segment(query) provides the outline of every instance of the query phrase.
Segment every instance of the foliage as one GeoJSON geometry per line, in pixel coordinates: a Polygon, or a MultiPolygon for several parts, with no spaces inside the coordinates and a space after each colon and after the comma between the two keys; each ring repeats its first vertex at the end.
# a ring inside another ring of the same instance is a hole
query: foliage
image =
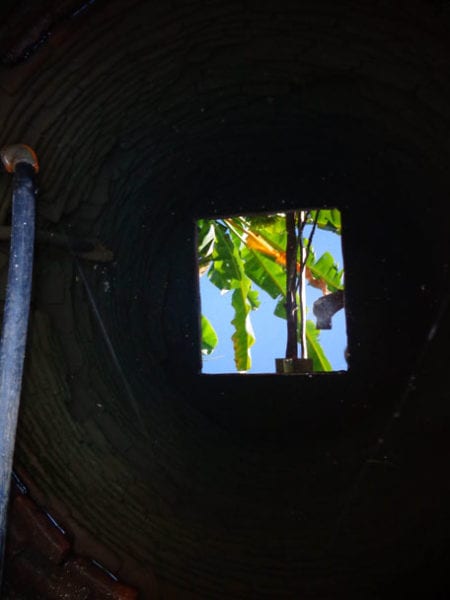
{"type": "Polygon", "coordinates": [[[208,319],[203,315],[201,317],[202,350],[203,353],[208,355],[212,353],[218,343],[218,337],[213,327],[208,319]]]}
{"type": "MultiPolygon", "coordinates": [[[[234,349],[234,359],[237,371],[248,371],[251,366],[251,346],[256,342],[249,314],[261,304],[254,285],[268,293],[276,302],[274,315],[286,319],[286,244],[287,236],[284,212],[274,215],[242,216],[211,220],[204,219],[198,222],[198,258],[200,276],[207,272],[207,277],[221,292],[232,291],[231,302],[234,311],[232,340],[234,349]]],[[[327,251],[317,259],[311,244],[305,263],[304,275],[307,282],[325,293],[343,289],[343,270],[339,270],[333,257],[327,251]]],[[[306,321],[306,335],[308,354],[313,360],[314,371],[331,371],[331,366],[320,345],[319,332],[312,321],[306,321]]],[[[333,210],[308,211],[306,222],[339,235],[341,231],[340,211],[333,210]]],[[[202,353],[210,354],[218,342],[217,336],[210,322],[202,315],[202,353]]],[[[298,254],[297,273],[301,271],[301,262],[298,254]]],[[[308,248],[308,240],[304,239],[304,246],[308,248]]]]}

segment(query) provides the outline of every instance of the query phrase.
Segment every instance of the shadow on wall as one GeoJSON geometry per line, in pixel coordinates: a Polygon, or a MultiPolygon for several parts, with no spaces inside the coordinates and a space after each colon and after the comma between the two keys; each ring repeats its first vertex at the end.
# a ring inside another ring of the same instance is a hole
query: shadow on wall
{"type": "MultiPolygon", "coordinates": [[[[437,595],[441,591],[448,543],[448,421],[444,360],[447,356],[448,313],[440,309],[448,287],[448,35],[448,11],[444,2],[389,7],[261,2],[231,3],[135,2],[94,2],[3,3],[0,9],[0,110],[3,144],[23,140],[37,149],[41,163],[37,228],[45,236],[68,235],[83,241],[98,240],[114,257],[108,262],[79,257],[124,377],[119,375],[71,255],[64,246],[37,243],[32,318],[14,466],[30,493],[13,501],[7,583],[14,594],[27,569],[30,598],[72,584],[70,578],[97,577],[84,559],[91,557],[124,583],[122,598],[139,590],[141,598],[378,598],[426,587],[431,573],[437,595]],[[195,220],[201,216],[270,209],[282,200],[294,207],[306,197],[311,205],[338,206],[344,213],[347,232],[344,247],[350,367],[345,380],[332,373],[323,378],[199,376],[199,338],[196,293],[195,220]],[[36,505],[69,531],[72,562],[41,548],[55,547],[36,505]],[[55,589],[38,588],[51,571],[55,589]],[[131,405],[127,386],[136,400],[142,423],[131,405]],[[426,341],[433,325],[437,334],[426,341]]],[[[9,225],[9,188],[0,179],[0,226],[9,225]]],[[[8,246],[0,240],[2,289],[8,246]]]]}

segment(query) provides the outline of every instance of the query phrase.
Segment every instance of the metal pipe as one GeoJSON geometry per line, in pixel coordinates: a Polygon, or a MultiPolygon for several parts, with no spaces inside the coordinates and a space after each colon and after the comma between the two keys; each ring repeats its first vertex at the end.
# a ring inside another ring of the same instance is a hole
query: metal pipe
{"type": "Polygon", "coordinates": [[[300,319],[299,336],[299,340],[301,351],[301,359],[307,359],[308,357],[306,335],[306,281],[305,276],[306,272],[305,265],[307,258],[307,250],[304,246],[303,237],[304,227],[306,223],[307,214],[303,211],[300,211],[298,218],[298,242],[300,265],[300,272],[298,273],[297,284],[299,292],[299,313],[300,319]]]}
{"type": "Polygon", "coordinates": [[[0,344],[0,558],[0,575],[2,575],[7,521],[7,514],[17,423],[19,408],[28,324],[32,280],[35,216],[35,193],[34,176],[38,169],[36,156],[29,146],[15,145],[3,149],[0,154],[1,159],[7,171],[13,173],[12,231],[5,305],[3,315],[3,326],[0,344]]]}

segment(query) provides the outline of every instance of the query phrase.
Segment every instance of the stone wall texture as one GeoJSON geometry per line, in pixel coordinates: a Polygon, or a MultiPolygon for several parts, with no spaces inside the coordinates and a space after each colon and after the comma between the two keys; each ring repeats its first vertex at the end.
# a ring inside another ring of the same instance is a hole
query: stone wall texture
{"type": "MultiPolygon", "coordinates": [[[[406,598],[415,593],[431,598],[447,598],[450,532],[448,360],[449,310],[450,7],[448,2],[238,0],[185,0],[62,2],[2,2],[0,33],[0,145],[21,142],[34,146],[40,161],[37,229],[63,241],[37,243],[29,340],[15,456],[15,472],[28,493],[13,492],[5,586],[10,598],[275,599],[365,599],[406,598]],[[307,377],[248,376],[200,377],[195,218],[207,216],[302,206],[338,206],[343,214],[350,372],[307,377]],[[72,252],[66,236],[97,241],[93,253],[72,252]],[[42,522],[46,513],[64,528],[65,537],[55,543],[42,522]]],[[[0,225],[9,224],[11,178],[0,176],[0,225]]],[[[4,300],[9,244],[0,241],[0,300],[4,300]]]]}

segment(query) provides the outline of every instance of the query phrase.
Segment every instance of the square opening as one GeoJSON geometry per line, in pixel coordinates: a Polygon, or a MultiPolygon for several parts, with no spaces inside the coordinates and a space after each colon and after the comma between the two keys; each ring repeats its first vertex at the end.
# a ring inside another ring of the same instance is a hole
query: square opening
{"type": "Polygon", "coordinates": [[[200,315],[202,374],[244,373],[271,373],[288,374],[339,371],[347,370],[346,353],[347,341],[344,299],[344,270],[342,248],[342,221],[339,208],[302,209],[268,214],[236,215],[198,219],[197,224],[197,248],[200,300],[200,315]]]}

